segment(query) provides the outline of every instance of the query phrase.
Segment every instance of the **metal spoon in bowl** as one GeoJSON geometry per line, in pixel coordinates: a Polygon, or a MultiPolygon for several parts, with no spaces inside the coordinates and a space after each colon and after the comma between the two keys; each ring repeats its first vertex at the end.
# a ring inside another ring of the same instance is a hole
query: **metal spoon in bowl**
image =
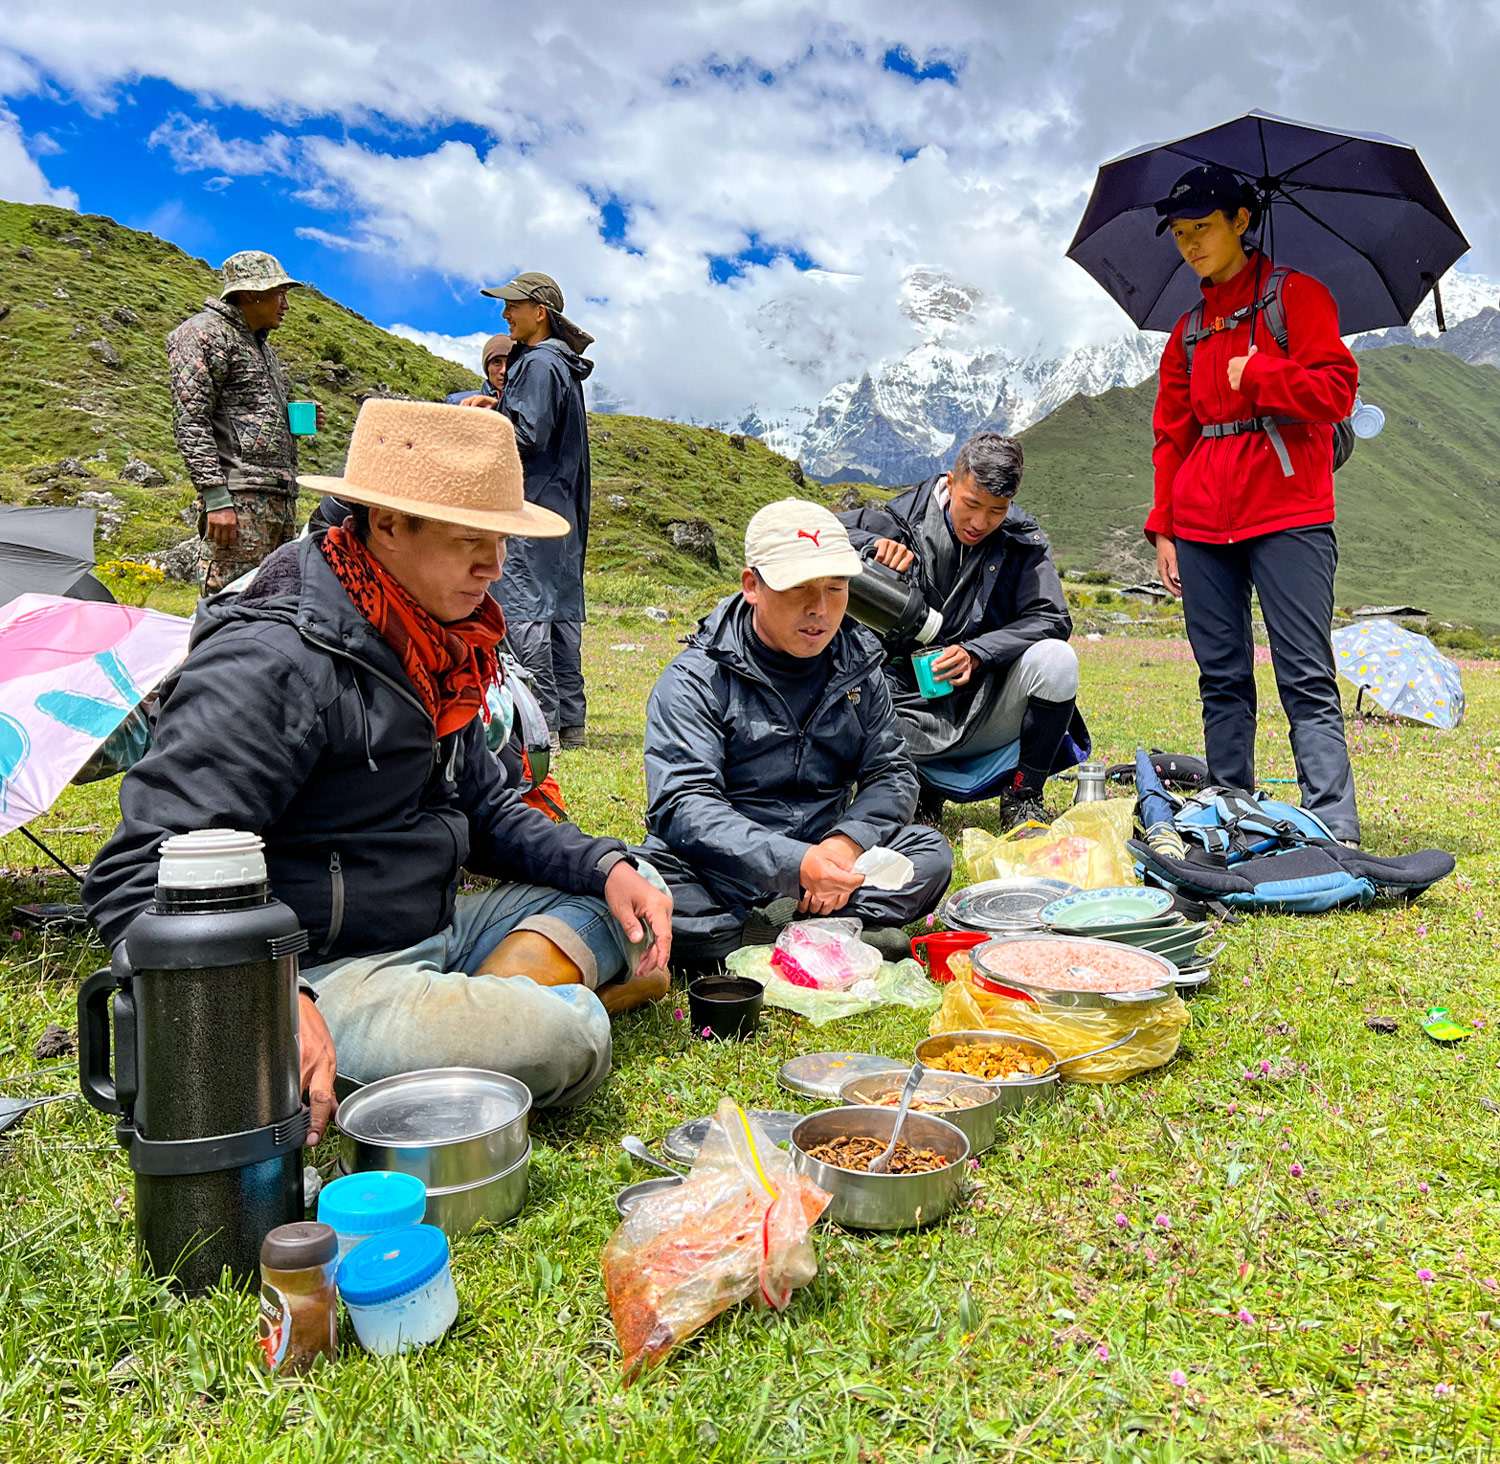
{"type": "Polygon", "coordinates": [[[868,1165],[866,1172],[873,1174],[884,1174],[888,1172],[900,1132],[916,1091],[920,1084],[926,1070],[924,1064],[919,1061],[914,1064],[903,1088],[901,1098],[896,1113],[891,1139],[885,1150],[868,1165]]]}
{"type": "Polygon", "coordinates": [[[623,1148],[632,1158],[680,1179],[687,1171],[670,1164],[658,1158],[650,1152],[643,1140],[633,1135],[626,1135],[621,1142],[623,1148]]]}

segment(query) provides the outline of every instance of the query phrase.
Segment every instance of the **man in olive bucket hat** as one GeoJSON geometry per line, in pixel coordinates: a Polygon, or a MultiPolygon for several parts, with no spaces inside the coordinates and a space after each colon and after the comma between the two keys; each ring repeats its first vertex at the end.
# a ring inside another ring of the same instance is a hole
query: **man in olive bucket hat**
{"type": "MultiPolygon", "coordinates": [[[[204,309],[181,324],[167,337],[174,435],[199,499],[199,586],[205,594],[217,593],[296,534],[298,448],[288,420],[288,380],[267,337],[287,315],[289,289],[300,287],[273,255],[260,251],[242,251],[223,261],[221,296],[204,300],[204,309]]],[[[317,427],[323,427],[322,407],[317,408],[317,427]]]]}
{"type": "Polygon", "coordinates": [[[559,516],[525,502],[512,425],[499,413],[439,404],[374,399],[360,409],[343,478],[302,477],[303,486],[356,505],[349,521],[278,549],[242,593],[203,605],[188,658],[162,688],[153,748],[123,779],[120,824],[89,870],[83,900],[106,945],[114,948],[153,898],[158,846],[166,836],[207,827],[246,830],[263,838],[273,893],[296,912],[310,939],[301,1004],[302,1072],[313,1102],[314,1138],[329,1120],[334,1069],[362,1083],[404,1071],[452,1065],[504,1071],[527,1082],[539,1106],[576,1103],[600,1085],[610,1070],[610,1016],[666,994],[672,900],[616,838],[596,838],[525,805],[487,746],[483,707],[505,621],[486,587],[499,576],[508,545],[568,532],[559,516]],[[499,882],[478,893],[457,893],[464,869],[499,882]]]}
{"type": "Polygon", "coordinates": [[[585,745],[586,698],[581,659],[581,627],[585,616],[583,578],[591,504],[591,485],[587,419],[582,384],[594,367],[582,354],[594,339],[563,315],[564,297],[555,280],[543,273],[529,272],[480,293],[504,301],[504,315],[514,342],[499,408],[512,421],[524,470],[526,499],[564,517],[573,531],[563,540],[527,541],[514,552],[496,592],[507,617],[511,646],[530,671],[550,729],[565,748],[585,745]]]}

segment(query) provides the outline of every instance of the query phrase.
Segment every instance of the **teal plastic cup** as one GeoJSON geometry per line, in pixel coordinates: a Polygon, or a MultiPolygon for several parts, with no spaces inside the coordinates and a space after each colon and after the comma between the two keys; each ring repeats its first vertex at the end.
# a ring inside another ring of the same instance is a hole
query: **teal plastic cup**
{"type": "Polygon", "coordinates": [[[290,432],[294,435],[315,435],[317,429],[316,422],[317,404],[311,401],[290,401],[287,406],[290,432]]]}
{"type": "Polygon", "coordinates": [[[949,695],[953,690],[952,682],[939,680],[933,674],[932,663],[947,647],[934,647],[911,655],[911,662],[918,688],[924,698],[933,699],[949,695]]]}

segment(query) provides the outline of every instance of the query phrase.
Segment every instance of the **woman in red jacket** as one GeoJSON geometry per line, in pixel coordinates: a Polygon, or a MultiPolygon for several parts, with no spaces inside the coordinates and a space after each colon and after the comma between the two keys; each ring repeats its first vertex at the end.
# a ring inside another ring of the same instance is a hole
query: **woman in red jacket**
{"type": "Polygon", "coordinates": [[[1336,303],[1321,282],[1300,273],[1284,271],[1279,293],[1286,324],[1284,350],[1265,319],[1265,295],[1273,264],[1243,238],[1254,222],[1252,201],[1235,173],[1208,165],[1189,171],[1156,207],[1180,252],[1201,279],[1203,318],[1190,361],[1183,342],[1190,316],[1178,322],[1163,353],[1154,420],[1155,500],[1144,530],[1156,545],[1159,577],[1171,593],[1183,599],[1187,631],[1199,667],[1207,761],[1216,784],[1252,790],[1257,708],[1251,616],[1251,588],[1259,597],[1305,807],[1317,813],[1341,840],[1358,843],[1359,823],[1330,637],[1337,548],[1334,530],[1333,425],[1351,413],[1359,377],[1354,358],[1340,337],[1336,303]]]}

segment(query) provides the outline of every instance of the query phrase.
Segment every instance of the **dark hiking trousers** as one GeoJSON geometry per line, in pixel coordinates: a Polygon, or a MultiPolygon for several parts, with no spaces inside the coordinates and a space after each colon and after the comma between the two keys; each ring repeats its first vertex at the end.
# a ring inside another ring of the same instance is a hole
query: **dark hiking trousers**
{"type": "MultiPolygon", "coordinates": [[[[779,896],[715,876],[716,893],[710,890],[693,869],[669,851],[654,847],[644,854],[666,882],[673,896],[673,955],[692,964],[716,961],[744,944],[742,932],[750,907],[768,904],[779,896]]],[[[904,926],[933,912],[947,891],[953,868],[953,851],[938,829],[908,824],[883,844],[907,856],[914,863],[914,878],[908,886],[892,892],[861,886],[835,917],[860,919],[865,926],[904,926]]]]}
{"type": "Polygon", "coordinates": [[[1303,806],[1319,815],[1341,840],[1358,840],[1360,834],[1353,777],[1346,746],[1343,717],[1330,638],[1337,545],[1331,524],[1285,530],[1225,545],[1176,540],[1187,632],[1198,667],[1207,760],[1213,781],[1221,785],[1249,790],[1255,787],[1254,749],[1257,707],[1251,615],[1252,586],[1258,596],[1270,644],[1273,668],[1282,706],[1286,713],[1303,806]]]}
{"type": "Polygon", "coordinates": [[[518,659],[533,675],[535,692],[550,730],[555,734],[565,728],[586,726],[586,699],[581,657],[581,622],[507,621],[507,636],[518,659]]]}

